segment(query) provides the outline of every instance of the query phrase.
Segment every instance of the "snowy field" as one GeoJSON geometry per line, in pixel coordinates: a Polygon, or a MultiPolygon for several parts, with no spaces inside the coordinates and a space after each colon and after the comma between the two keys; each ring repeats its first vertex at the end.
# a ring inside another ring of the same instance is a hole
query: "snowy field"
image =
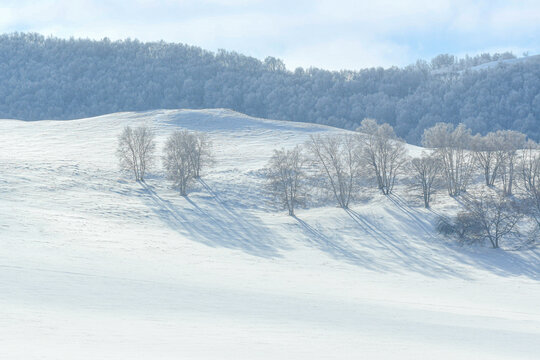
{"type": "Polygon", "coordinates": [[[262,171],[274,148],[302,143],[312,134],[342,131],[315,125],[255,119],[226,110],[169,110],[140,113],[122,113],[81,120],[28,122],[0,120],[0,359],[538,359],[540,355],[540,250],[494,250],[487,247],[460,247],[437,236],[432,225],[438,211],[455,206],[447,199],[439,197],[430,211],[411,205],[403,191],[387,198],[374,193],[347,211],[331,206],[299,210],[295,219],[273,209],[264,199],[262,171]],[[208,132],[213,142],[217,161],[187,198],[180,197],[163,178],[158,166],[143,186],[119,173],[115,154],[118,133],[127,125],[149,124],[158,134],[159,151],[167,135],[178,127],[208,132]]]}

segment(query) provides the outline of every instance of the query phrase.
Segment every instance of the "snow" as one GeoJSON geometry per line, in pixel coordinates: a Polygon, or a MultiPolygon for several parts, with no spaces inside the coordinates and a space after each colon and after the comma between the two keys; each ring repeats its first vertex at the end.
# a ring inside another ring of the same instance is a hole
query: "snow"
{"type": "Polygon", "coordinates": [[[472,67],[471,70],[484,70],[494,68],[501,65],[505,66],[509,66],[527,62],[536,62],[540,61],[540,55],[535,55],[531,56],[526,56],[519,58],[499,60],[486,63],[472,67]]]}
{"type": "MultiPolygon", "coordinates": [[[[540,351],[540,252],[536,249],[515,251],[459,246],[437,236],[432,225],[438,213],[455,205],[448,198],[438,197],[431,212],[412,205],[403,188],[388,198],[370,192],[348,212],[330,205],[298,211],[296,219],[276,210],[266,201],[261,172],[275,148],[301,144],[313,133],[339,133],[345,130],[310,124],[256,119],[224,109],[205,110],[165,110],[137,113],[119,113],[83,120],[26,122],[14,120],[0,120],[0,359],[389,359],[534,359],[540,351]],[[179,128],[207,131],[214,143],[216,162],[187,198],[180,197],[163,178],[158,166],[144,184],[134,183],[118,171],[115,155],[117,134],[127,125],[148,124],[158,133],[159,149],[170,132],[179,128]]],[[[410,151],[417,154],[422,149],[410,147],[410,151]]]]}
{"type": "Polygon", "coordinates": [[[439,69],[432,71],[432,74],[444,75],[445,74],[457,72],[458,73],[462,73],[465,71],[479,71],[492,69],[496,68],[500,66],[511,66],[528,63],[540,61],[540,55],[533,55],[531,56],[526,56],[518,58],[507,59],[503,59],[494,61],[487,62],[479,65],[473,66],[463,70],[456,71],[456,69],[453,69],[452,66],[439,69]]]}

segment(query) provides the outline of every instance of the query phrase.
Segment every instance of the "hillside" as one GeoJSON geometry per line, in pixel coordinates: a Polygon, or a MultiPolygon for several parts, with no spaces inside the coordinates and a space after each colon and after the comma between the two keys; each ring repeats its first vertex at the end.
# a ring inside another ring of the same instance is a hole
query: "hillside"
{"type": "Polygon", "coordinates": [[[540,62],[540,55],[535,55],[533,56],[529,56],[520,58],[500,60],[498,61],[493,61],[478,65],[470,68],[472,70],[483,70],[492,68],[500,66],[508,66],[517,65],[524,62],[540,62]]]}
{"type": "MultiPolygon", "coordinates": [[[[368,191],[348,212],[330,205],[299,210],[295,219],[275,209],[266,201],[262,172],[274,148],[302,143],[312,134],[347,131],[320,125],[260,119],[222,109],[206,110],[163,110],[119,113],[71,121],[0,120],[0,359],[239,359],[344,359],[348,358],[455,359],[533,359],[540,351],[540,250],[495,250],[482,247],[461,247],[436,235],[432,224],[439,211],[455,209],[456,204],[444,196],[438,196],[431,211],[411,205],[404,188],[388,198],[368,191]],[[158,166],[144,184],[134,183],[119,172],[115,154],[118,133],[127,125],[149,124],[158,134],[159,150],[169,132],[181,128],[208,132],[214,144],[216,162],[186,199],[169,187],[158,166]]],[[[416,152],[420,149],[409,145],[409,151],[416,152]]]]}
{"type": "Polygon", "coordinates": [[[216,53],[183,44],[156,42],[146,43],[129,39],[122,41],[53,38],[30,33],[0,34],[0,118],[12,118],[28,120],[83,118],[122,111],[141,111],[166,108],[228,108],[257,117],[323,124],[354,130],[366,116],[392,125],[399,136],[410,143],[419,144],[423,131],[438,122],[465,123],[474,133],[510,129],[523,132],[536,141],[540,141],[540,61],[534,56],[516,59],[512,54],[484,54],[460,59],[444,53],[429,61],[420,60],[406,67],[376,68],[335,72],[313,68],[288,70],[280,59],[269,56],[264,61],[233,52],[223,50],[216,53]],[[447,68],[460,70],[448,72],[447,68]]]}

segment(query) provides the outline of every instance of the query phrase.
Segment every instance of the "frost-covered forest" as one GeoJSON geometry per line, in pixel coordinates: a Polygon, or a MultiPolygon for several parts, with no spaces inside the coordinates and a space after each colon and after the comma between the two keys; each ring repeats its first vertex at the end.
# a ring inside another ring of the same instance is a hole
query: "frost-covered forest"
{"type": "Polygon", "coordinates": [[[523,132],[533,139],[540,140],[540,62],[537,55],[516,60],[513,54],[486,54],[460,59],[450,55],[440,55],[428,62],[424,60],[403,68],[374,68],[357,71],[334,72],[313,68],[289,71],[281,60],[269,56],[263,61],[234,52],[222,50],[215,53],[191,46],[161,42],[147,43],[128,39],[123,41],[71,39],[67,40],[27,33],[0,35],[0,117],[34,120],[79,118],[121,111],[134,111],[164,108],[228,108],[254,116],[324,124],[351,129],[356,128],[364,118],[369,117],[393,126],[398,136],[412,143],[419,143],[424,130],[441,121],[454,124],[463,123],[475,133],[510,129],[523,132]],[[506,60],[492,66],[481,66],[499,60],[506,60]]]}

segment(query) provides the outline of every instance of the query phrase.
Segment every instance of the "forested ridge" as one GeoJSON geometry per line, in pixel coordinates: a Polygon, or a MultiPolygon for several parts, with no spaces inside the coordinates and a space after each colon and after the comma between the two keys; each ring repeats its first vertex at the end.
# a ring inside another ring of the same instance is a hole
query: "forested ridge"
{"type": "Polygon", "coordinates": [[[196,47],[173,43],[157,42],[147,43],[129,39],[121,41],[53,38],[31,33],[16,33],[0,35],[0,118],[14,118],[27,120],[80,118],[121,111],[133,111],[163,108],[228,108],[254,116],[317,123],[352,129],[367,117],[391,124],[399,136],[412,143],[419,143],[423,131],[438,122],[463,123],[475,133],[509,129],[520,131],[540,141],[540,58],[536,56],[515,60],[512,54],[487,54],[459,59],[450,55],[440,55],[429,62],[421,61],[403,68],[373,68],[356,71],[329,71],[313,68],[288,71],[281,60],[269,56],[263,61],[234,52],[222,50],[215,53],[196,47]],[[504,60],[494,66],[478,66],[498,60],[504,60]]]}

